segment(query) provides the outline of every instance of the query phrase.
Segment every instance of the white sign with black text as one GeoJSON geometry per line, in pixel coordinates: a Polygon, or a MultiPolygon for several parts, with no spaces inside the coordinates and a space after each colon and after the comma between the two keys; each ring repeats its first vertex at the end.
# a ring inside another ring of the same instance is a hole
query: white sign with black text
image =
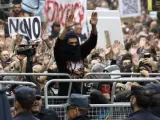
{"type": "Polygon", "coordinates": [[[30,40],[39,40],[41,37],[41,22],[40,17],[36,16],[32,17],[9,17],[8,19],[8,23],[9,33],[10,35],[14,35],[18,34],[26,36],[30,38],[30,40]]]}

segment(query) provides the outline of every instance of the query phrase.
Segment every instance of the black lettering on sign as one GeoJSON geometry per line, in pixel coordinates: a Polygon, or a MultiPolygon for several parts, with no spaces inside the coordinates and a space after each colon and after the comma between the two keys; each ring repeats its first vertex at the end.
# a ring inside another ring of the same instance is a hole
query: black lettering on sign
{"type": "Polygon", "coordinates": [[[40,34],[40,26],[41,28],[40,21],[37,19],[39,18],[34,18],[33,21],[32,25],[33,33],[33,34],[36,39],[39,38],[40,34]],[[37,25],[36,26],[36,24],[37,24],[37,25]],[[36,27],[37,27],[37,28],[36,29],[36,27]],[[37,31],[36,32],[36,30],[37,30],[37,31]]]}
{"type": "Polygon", "coordinates": [[[26,31],[25,26],[24,28],[24,23],[23,20],[20,24],[20,30],[23,34],[27,34],[26,31]]]}
{"type": "Polygon", "coordinates": [[[26,19],[24,19],[23,18],[24,26],[26,33],[28,33],[28,37],[31,38],[32,38],[31,23],[31,21],[32,20],[28,19],[28,25],[26,19]]]}
{"type": "Polygon", "coordinates": [[[14,25],[14,21],[13,23],[12,19],[9,19],[10,23],[9,21],[10,25],[10,27],[9,28],[11,33],[15,31],[16,32],[18,32],[18,29],[19,21],[20,20],[16,19],[16,23],[14,25]],[[12,31],[12,29],[13,27],[14,31],[12,31]]]}

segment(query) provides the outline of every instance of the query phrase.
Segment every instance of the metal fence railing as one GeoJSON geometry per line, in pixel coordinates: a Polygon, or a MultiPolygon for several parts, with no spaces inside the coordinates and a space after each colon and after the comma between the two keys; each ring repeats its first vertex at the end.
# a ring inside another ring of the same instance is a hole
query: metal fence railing
{"type": "MultiPolygon", "coordinates": [[[[143,74],[139,73],[106,73],[102,72],[104,73],[93,72],[92,73],[88,73],[83,77],[86,78],[92,75],[126,75],[137,76],[141,76],[143,74]]],[[[160,76],[160,73],[149,73],[150,76],[160,76]]]]}
{"type": "MultiPolygon", "coordinates": [[[[120,104],[94,104],[96,105],[91,104],[91,108],[89,109],[88,116],[91,120],[108,120],[104,118],[108,117],[109,119],[110,120],[122,120],[126,118],[131,113],[130,104],[128,103],[122,103],[120,104]]],[[[58,114],[60,118],[60,120],[65,120],[67,119],[66,114],[66,113],[65,109],[63,105],[50,105],[49,107],[50,109],[54,109],[58,114]]]]}
{"type": "MultiPolygon", "coordinates": [[[[48,86],[53,82],[87,82],[85,81],[90,82],[113,82],[113,83],[116,82],[129,82],[127,81],[134,82],[138,82],[136,81],[141,82],[158,82],[156,83],[160,84],[160,82],[156,80],[160,78],[124,78],[122,79],[56,79],[48,81],[45,86],[44,91],[45,102],[45,106],[47,109],[49,105],[48,96],[48,91],[47,93],[48,89],[48,86]]],[[[111,103],[113,103],[114,99],[115,89],[112,89],[111,99],[111,103]]],[[[67,99],[69,97],[65,98],[67,97],[65,96],[62,97],[67,99]]],[[[55,104],[53,99],[53,102],[50,104],[55,104]]],[[[115,83],[114,87],[116,84],[117,83],[115,83]]]]}
{"type": "MultiPolygon", "coordinates": [[[[112,79],[71,79],[71,78],[68,74],[46,73],[5,73],[1,73],[0,76],[66,76],[70,79],[57,79],[49,80],[46,84],[44,89],[44,93],[45,107],[48,108],[55,109],[58,114],[59,114],[60,118],[60,120],[65,120],[66,118],[65,113],[65,109],[63,105],[62,104],[66,103],[68,99],[71,92],[72,82],[113,82],[112,90],[111,95],[111,104],[107,104],[103,105],[101,104],[95,105],[91,105],[91,107],[89,111],[89,115],[90,119],[95,120],[105,120],[101,118],[108,116],[106,115],[109,114],[109,119],[112,120],[119,120],[124,119],[128,116],[131,111],[130,108],[129,103],[124,103],[116,104],[118,103],[113,103],[114,101],[115,87],[117,82],[157,82],[157,84],[160,84],[159,79],[160,81],[160,78],[159,77],[151,78],[130,78],[112,79]],[[68,94],[68,96],[48,96],[48,86],[53,82],[70,82],[70,86],[68,94]],[[58,104],[60,105],[57,105],[58,104]]],[[[24,84],[29,83],[29,85],[31,85],[35,86],[35,84],[33,83],[26,82],[8,81],[0,81],[0,84],[24,84]]],[[[105,73],[101,73],[99,74],[103,74],[105,73]]],[[[159,74],[155,74],[153,75],[157,75],[159,74]]],[[[88,96],[90,95],[85,95],[88,96]]],[[[111,75],[110,73],[109,75],[111,75]]],[[[116,73],[115,75],[117,75],[116,73]]],[[[136,75],[138,75],[137,73],[136,75]]]]}
{"type": "Polygon", "coordinates": [[[14,81],[0,81],[0,84],[9,84],[22,85],[30,85],[35,87],[37,85],[31,82],[26,82],[14,81]]]}
{"type": "MultiPolygon", "coordinates": [[[[71,76],[69,74],[63,73],[0,73],[0,76],[51,76],[64,77],[68,77],[66,78],[71,79],[71,76]]],[[[8,82],[5,84],[11,84],[13,81],[15,85],[17,83],[18,85],[19,82],[12,80],[9,81],[5,81],[8,82]]],[[[70,95],[72,86],[72,82],[70,82],[69,86],[68,97],[70,95]]],[[[4,83],[4,81],[0,81],[2,83],[4,83]]],[[[22,85],[24,83],[23,81],[22,85]]]]}

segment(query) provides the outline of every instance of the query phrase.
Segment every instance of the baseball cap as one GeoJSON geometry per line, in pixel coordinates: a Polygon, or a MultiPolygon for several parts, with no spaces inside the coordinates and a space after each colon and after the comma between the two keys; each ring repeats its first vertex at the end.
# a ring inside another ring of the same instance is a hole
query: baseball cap
{"type": "Polygon", "coordinates": [[[160,94],[160,84],[152,83],[148,83],[150,84],[146,84],[146,86],[148,89],[155,90],[157,94],[160,94]]]}
{"type": "Polygon", "coordinates": [[[35,89],[25,86],[21,86],[19,87],[18,87],[14,90],[15,98],[17,101],[21,101],[25,100],[25,101],[33,99],[31,100],[35,100],[36,98],[36,93],[35,89]]]}
{"type": "Polygon", "coordinates": [[[143,86],[132,86],[131,89],[131,95],[138,95],[143,96],[150,97],[154,94],[156,93],[156,92],[147,88],[143,86]]]}
{"type": "Polygon", "coordinates": [[[89,101],[87,97],[80,94],[71,94],[71,95],[69,99],[68,103],[67,103],[63,106],[67,109],[69,107],[75,107],[89,109],[90,108],[89,101]]]}

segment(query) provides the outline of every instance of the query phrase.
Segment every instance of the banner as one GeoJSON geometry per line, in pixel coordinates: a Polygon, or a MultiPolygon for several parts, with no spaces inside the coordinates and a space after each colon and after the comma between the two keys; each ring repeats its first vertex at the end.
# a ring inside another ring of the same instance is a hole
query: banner
{"type": "Polygon", "coordinates": [[[155,11],[160,12],[160,0],[148,0],[148,10],[151,11],[155,11]]]}
{"type": "Polygon", "coordinates": [[[74,18],[75,22],[81,23],[81,24],[85,23],[85,19],[86,7],[86,0],[46,0],[45,3],[45,10],[48,20],[48,22],[52,23],[56,21],[60,23],[63,27],[65,25],[66,17],[66,15],[72,11],[73,9],[74,13],[74,18]]]}
{"type": "Polygon", "coordinates": [[[41,38],[41,22],[40,17],[36,16],[32,17],[9,17],[8,20],[8,24],[9,34],[12,35],[16,35],[17,33],[28,37],[31,39],[29,40],[37,40],[41,38]]]}
{"type": "Polygon", "coordinates": [[[132,17],[136,17],[141,15],[141,5],[140,0],[119,0],[119,7],[121,18],[132,17]]]}

